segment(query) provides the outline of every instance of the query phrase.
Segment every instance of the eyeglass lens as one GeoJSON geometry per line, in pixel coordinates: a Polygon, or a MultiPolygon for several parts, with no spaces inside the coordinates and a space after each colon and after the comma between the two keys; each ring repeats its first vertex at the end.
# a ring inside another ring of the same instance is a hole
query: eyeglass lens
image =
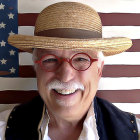
{"type": "Polygon", "coordinates": [[[91,62],[89,56],[85,54],[78,54],[74,56],[71,60],[72,65],[75,69],[80,70],[84,70],[88,68],[89,67],[91,62]]]}

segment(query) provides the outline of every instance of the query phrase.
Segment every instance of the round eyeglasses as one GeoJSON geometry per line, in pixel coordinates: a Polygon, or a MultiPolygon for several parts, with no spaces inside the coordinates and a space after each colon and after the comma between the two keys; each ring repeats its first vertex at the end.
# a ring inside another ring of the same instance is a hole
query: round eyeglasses
{"type": "Polygon", "coordinates": [[[62,63],[63,62],[68,62],[75,70],[80,71],[84,71],[88,69],[91,65],[93,62],[98,61],[98,58],[96,58],[92,59],[88,54],[84,53],[78,53],[74,55],[69,59],[67,58],[61,58],[53,54],[47,54],[44,56],[39,60],[35,61],[35,63],[39,64],[42,69],[48,72],[56,71],[62,63]]]}

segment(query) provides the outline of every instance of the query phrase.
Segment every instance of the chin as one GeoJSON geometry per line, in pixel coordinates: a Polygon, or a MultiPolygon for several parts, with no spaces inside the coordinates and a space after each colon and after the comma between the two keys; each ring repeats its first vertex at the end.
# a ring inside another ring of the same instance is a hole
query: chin
{"type": "Polygon", "coordinates": [[[68,108],[73,107],[74,107],[75,103],[74,101],[68,101],[60,100],[56,100],[56,104],[57,104],[61,107],[67,108],[68,106],[68,108]]]}

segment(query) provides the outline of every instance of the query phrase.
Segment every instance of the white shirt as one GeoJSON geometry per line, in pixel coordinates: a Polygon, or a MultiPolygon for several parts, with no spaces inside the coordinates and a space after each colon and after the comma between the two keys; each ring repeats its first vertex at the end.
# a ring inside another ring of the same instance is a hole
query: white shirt
{"type": "MultiPolygon", "coordinates": [[[[95,140],[99,140],[99,136],[98,135],[95,116],[93,108],[93,106],[90,107],[90,108],[83,124],[83,129],[78,139],[79,140],[90,140],[91,138],[95,140]]],[[[5,140],[4,136],[5,134],[6,125],[8,117],[11,111],[12,110],[7,110],[0,113],[0,140],[5,140]]],[[[49,117],[46,117],[46,115],[48,116],[47,112],[45,112],[44,118],[41,125],[41,129],[43,140],[51,140],[49,136],[48,135],[48,131],[49,117]]],[[[138,129],[139,139],[137,140],[140,140],[140,119],[136,118],[137,125],[138,129]]]]}

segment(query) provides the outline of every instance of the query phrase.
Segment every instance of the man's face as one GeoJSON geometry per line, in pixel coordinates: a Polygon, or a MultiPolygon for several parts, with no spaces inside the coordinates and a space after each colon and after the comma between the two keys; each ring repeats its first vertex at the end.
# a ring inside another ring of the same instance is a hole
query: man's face
{"type": "MultiPolygon", "coordinates": [[[[60,113],[66,116],[70,113],[71,114],[79,113],[80,111],[88,109],[96,93],[98,85],[98,83],[100,79],[102,71],[102,67],[98,69],[97,65],[98,61],[96,61],[92,63],[92,65],[85,71],[78,71],[73,68],[68,62],[63,62],[55,71],[51,72],[47,72],[45,71],[37,64],[36,70],[37,80],[38,89],[41,96],[45,103],[46,103],[48,110],[53,112],[54,113],[60,113]],[[80,88],[72,87],[68,86],[74,83],[79,84],[84,87],[84,90],[80,88]],[[64,85],[59,90],[55,87],[57,83],[61,83],[61,84],[57,86],[64,85]],[[51,84],[51,89],[50,86],[50,82],[51,84]]],[[[77,53],[81,53],[82,52],[86,53],[93,58],[97,58],[97,52],[85,51],[81,51],[61,50],[53,50],[37,49],[37,56],[38,60],[43,56],[47,54],[53,54],[61,58],[70,58],[77,53]]]]}

